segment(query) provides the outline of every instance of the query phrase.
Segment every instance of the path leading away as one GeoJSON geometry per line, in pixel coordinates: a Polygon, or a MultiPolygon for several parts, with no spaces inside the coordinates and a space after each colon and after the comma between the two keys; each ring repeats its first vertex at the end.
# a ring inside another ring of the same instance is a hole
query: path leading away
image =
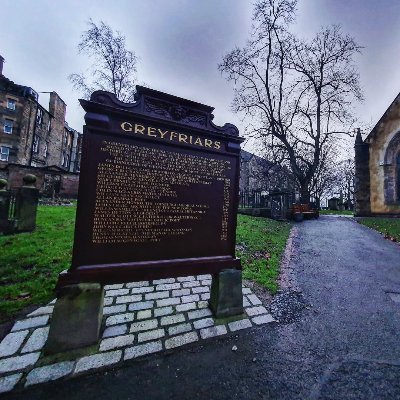
{"type": "Polygon", "coordinates": [[[297,225],[290,262],[285,269],[292,286],[280,295],[271,307],[281,322],[261,326],[226,337],[216,338],[167,353],[158,354],[126,364],[121,368],[98,374],[36,387],[22,393],[5,396],[10,399],[146,399],[372,399],[400,399],[400,245],[385,240],[377,233],[349,219],[324,216],[318,220],[306,221],[297,225]],[[289,302],[298,301],[293,308],[289,302]]]}

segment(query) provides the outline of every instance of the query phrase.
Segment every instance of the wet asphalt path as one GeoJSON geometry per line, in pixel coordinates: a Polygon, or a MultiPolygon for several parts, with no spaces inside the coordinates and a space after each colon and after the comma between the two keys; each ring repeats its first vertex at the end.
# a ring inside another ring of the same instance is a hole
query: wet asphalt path
{"type": "Polygon", "coordinates": [[[400,304],[392,300],[389,293],[400,293],[400,245],[383,239],[381,235],[347,218],[325,217],[315,221],[306,221],[296,226],[297,232],[293,240],[293,254],[287,270],[292,282],[291,291],[303,299],[305,306],[294,322],[271,324],[218,339],[212,339],[185,349],[176,350],[166,355],[154,355],[144,360],[131,362],[121,369],[37,387],[19,394],[4,396],[10,399],[139,399],[143,400],[164,399],[376,399],[400,399],[400,304]],[[232,351],[233,344],[237,346],[237,351],[232,351]]]}

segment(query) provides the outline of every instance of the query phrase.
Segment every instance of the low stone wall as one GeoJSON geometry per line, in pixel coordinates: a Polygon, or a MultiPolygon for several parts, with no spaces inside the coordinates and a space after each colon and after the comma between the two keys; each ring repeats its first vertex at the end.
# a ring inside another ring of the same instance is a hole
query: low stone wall
{"type": "Polygon", "coordinates": [[[55,196],[58,197],[72,199],[78,196],[79,174],[63,171],[62,169],[51,167],[33,167],[14,164],[9,164],[5,169],[1,170],[1,177],[8,180],[9,184],[9,189],[15,189],[22,186],[23,178],[26,174],[31,174],[37,176],[37,181],[36,185],[39,190],[40,196],[49,197],[55,196]]]}
{"type": "Polygon", "coordinates": [[[239,208],[238,211],[239,214],[241,214],[253,216],[258,217],[271,218],[271,209],[269,208],[239,208]]]}

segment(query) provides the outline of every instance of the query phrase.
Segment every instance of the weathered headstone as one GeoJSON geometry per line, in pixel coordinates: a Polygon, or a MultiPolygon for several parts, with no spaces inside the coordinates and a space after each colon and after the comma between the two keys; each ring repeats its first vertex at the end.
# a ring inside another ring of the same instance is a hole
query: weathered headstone
{"type": "MultiPolygon", "coordinates": [[[[240,280],[240,288],[232,307],[226,301],[226,296],[213,295],[213,309],[217,317],[221,309],[224,316],[241,313],[243,309],[241,287],[240,260],[235,257],[236,214],[238,203],[239,155],[241,139],[235,126],[229,124],[219,127],[213,124],[213,108],[150,89],[137,86],[136,103],[126,104],[118,101],[113,94],[99,91],[94,93],[89,101],[80,100],[86,112],[72,266],[67,272],[60,274],[58,287],[68,287],[73,291],[75,285],[85,283],[104,284],[211,273],[216,284],[212,284],[216,291],[221,287],[228,288],[231,281],[237,289],[240,280]],[[224,270],[233,270],[233,275],[219,275],[224,270]],[[236,275],[234,280],[224,279],[228,276],[236,275]]],[[[98,321],[98,315],[84,316],[98,321]]]]}
{"type": "Polygon", "coordinates": [[[23,177],[23,186],[19,189],[16,197],[15,212],[15,217],[16,221],[15,232],[28,232],[33,231],[36,227],[36,218],[39,195],[39,191],[35,186],[37,178],[33,174],[28,174],[23,177]]]}
{"type": "Polygon", "coordinates": [[[9,190],[7,190],[7,181],[4,179],[0,179],[0,232],[8,234],[33,231],[36,227],[36,218],[39,195],[39,191],[35,186],[36,180],[36,176],[29,174],[23,177],[23,186],[13,193],[9,190]]]}
{"type": "Polygon", "coordinates": [[[7,186],[8,182],[4,179],[0,179],[0,232],[8,232],[9,230],[9,225],[10,225],[8,217],[9,215],[9,211],[11,194],[9,190],[7,190],[7,186]]]}

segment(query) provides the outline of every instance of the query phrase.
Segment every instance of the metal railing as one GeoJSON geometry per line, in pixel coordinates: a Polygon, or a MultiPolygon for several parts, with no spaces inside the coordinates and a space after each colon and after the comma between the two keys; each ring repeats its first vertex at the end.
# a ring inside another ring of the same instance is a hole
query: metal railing
{"type": "Polygon", "coordinates": [[[239,208],[268,208],[269,206],[268,192],[264,190],[245,190],[239,192],[239,208]]]}

